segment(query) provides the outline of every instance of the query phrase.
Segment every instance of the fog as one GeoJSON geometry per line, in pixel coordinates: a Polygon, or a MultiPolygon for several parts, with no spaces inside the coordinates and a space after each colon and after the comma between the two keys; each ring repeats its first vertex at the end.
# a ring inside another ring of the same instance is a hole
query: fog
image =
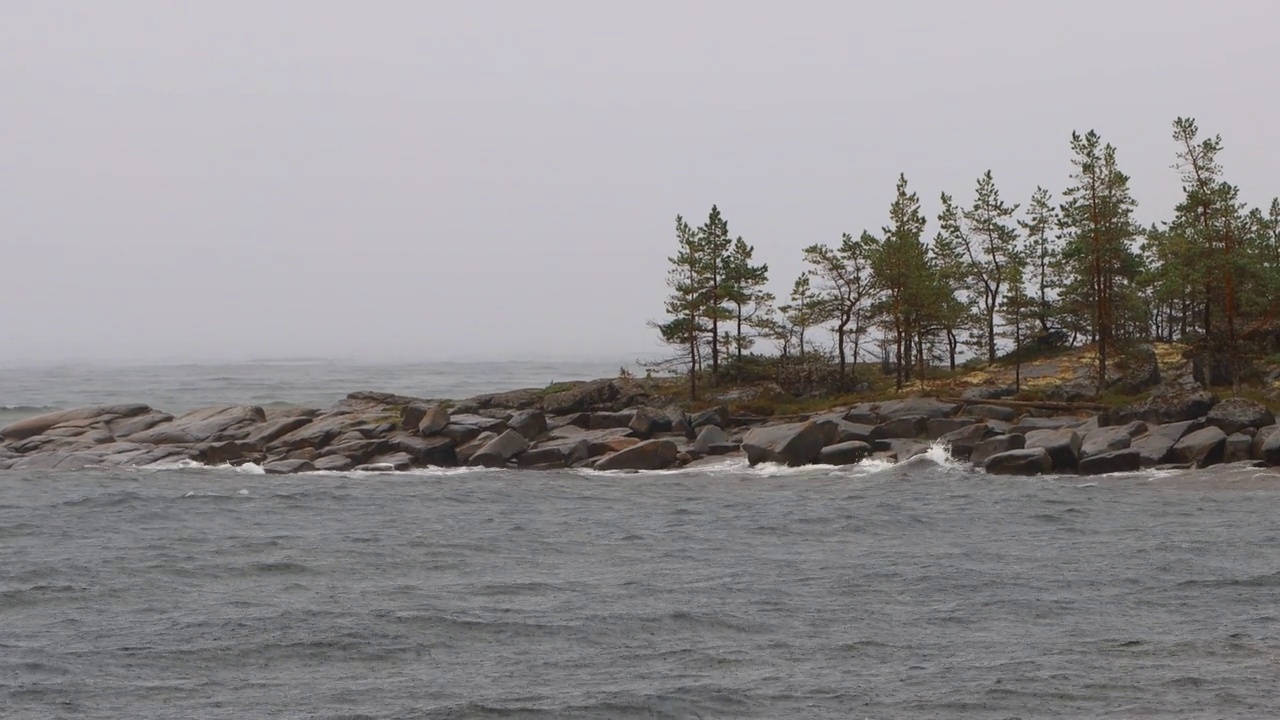
{"type": "Polygon", "coordinates": [[[801,270],[800,248],[884,225],[897,174],[904,171],[932,217],[944,189],[968,201],[976,177],[990,167],[1006,199],[1024,202],[1038,183],[1058,193],[1068,183],[1070,132],[1092,128],[1116,145],[1146,223],[1167,217],[1178,196],[1169,123],[1178,115],[1196,116],[1204,132],[1224,135],[1227,175],[1255,205],[1280,192],[1280,160],[1275,137],[1278,9],[1267,2],[974,2],[856,3],[818,2],[342,2],[58,2],[6,0],[0,14],[0,361],[342,357],[392,360],[626,357],[659,352],[646,320],[661,318],[676,213],[700,223],[713,202],[770,267],[773,289],[781,294],[801,270]]]}

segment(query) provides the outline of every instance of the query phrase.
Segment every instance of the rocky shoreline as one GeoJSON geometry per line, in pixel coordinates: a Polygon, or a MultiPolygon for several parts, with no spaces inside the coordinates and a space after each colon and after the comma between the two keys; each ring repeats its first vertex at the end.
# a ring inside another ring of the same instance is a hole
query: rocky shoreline
{"type": "Polygon", "coordinates": [[[210,465],[258,463],[269,475],[319,471],[401,471],[414,468],[472,466],[532,469],[661,470],[742,455],[751,463],[848,465],[872,457],[902,462],[941,443],[953,457],[995,474],[1102,474],[1152,468],[1202,468],[1222,463],[1280,464],[1280,438],[1273,414],[1262,404],[1241,398],[1222,401],[1200,389],[1159,389],[1149,400],[1120,410],[1092,412],[1008,401],[994,388],[973,388],[956,399],[915,397],[837,408],[807,416],[779,419],[733,416],[722,406],[691,414],[674,407],[654,407],[642,384],[622,378],[575,383],[556,392],[526,390],[482,396],[455,403],[370,392],[354,393],[327,410],[234,405],[205,408],[176,416],[142,405],[101,406],[54,412],[21,420],[0,429],[0,470],[71,470],[97,466],[134,467],[188,460],[210,465]]]}

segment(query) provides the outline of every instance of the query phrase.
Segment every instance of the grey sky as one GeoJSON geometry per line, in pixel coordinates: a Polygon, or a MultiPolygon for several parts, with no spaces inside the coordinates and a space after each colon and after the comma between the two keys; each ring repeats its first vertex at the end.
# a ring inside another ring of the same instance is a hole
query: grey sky
{"type": "Polygon", "coordinates": [[[1280,192],[1280,159],[1274,135],[1280,10],[1271,2],[996,2],[503,2],[349,1],[65,2],[8,0],[0,5],[0,360],[310,356],[396,358],[631,356],[656,350],[645,320],[660,317],[676,212],[700,223],[713,202],[773,269],[773,289],[782,293],[800,270],[801,247],[883,224],[897,172],[905,172],[933,215],[942,189],[968,199],[975,177],[989,167],[1007,198],[1023,202],[1038,182],[1058,193],[1067,182],[1069,132],[1094,128],[1117,147],[1147,222],[1166,216],[1178,194],[1168,124],[1182,114],[1225,138],[1227,172],[1254,204],[1280,192]]]}

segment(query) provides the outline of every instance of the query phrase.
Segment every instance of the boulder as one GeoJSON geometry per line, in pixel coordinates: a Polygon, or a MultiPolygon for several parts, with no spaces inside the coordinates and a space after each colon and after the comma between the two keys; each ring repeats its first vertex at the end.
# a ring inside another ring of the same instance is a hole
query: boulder
{"type": "Polygon", "coordinates": [[[587,428],[593,430],[600,429],[629,428],[631,422],[634,418],[634,412],[620,411],[622,412],[594,412],[589,414],[587,428]]]}
{"type": "Polygon", "coordinates": [[[928,417],[921,415],[916,416],[905,416],[886,421],[879,426],[881,438],[921,438],[926,436],[928,417]]]}
{"type": "Polygon", "coordinates": [[[283,417],[266,421],[254,427],[252,431],[244,439],[264,447],[273,443],[277,440],[311,423],[313,418],[302,416],[294,416],[292,417],[283,417]]]}
{"type": "Polygon", "coordinates": [[[328,455],[318,459],[313,462],[314,469],[318,471],[341,472],[354,468],[357,462],[343,455],[328,455]]]}
{"type": "MultiPolygon", "coordinates": [[[[1251,447],[1251,459],[1258,460],[1266,460],[1265,449],[1270,438],[1280,430],[1280,427],[1273,425],[1266,427],[1260,428],[1254,437],[1251,447]]],[[[1280,461],[1280,445],[1275,446],[1276,454],[1276,459],[1280,461]]]]}
{"type": "Polygon", "coordinates": [[[529,449],[529,441],[516,431],[508,429],[487,443],[468,459],[468,464],[475,466],[494,467],[501,467],[521,453],[529,449]]]}
{"type": "Polygon", "coordinates": [[[588,440],[588,453],[589,457],[598,457],[610,454],[631,447],[640,443],[639,439],[628,437],[627,436],[607,436],[597,439],[588,440]]]}
{"type": "Polygon", "coordinates": [[[1133,439],[1146,433],[1149,427],[1143,421],[1135,421],[1125,425],[1102,427],[1089,431],[1083,438],[1081,448],[1081,457],[1085,458],[1130,448],[1133,439]]]}
{"type": "Polygon", "coordinates": [[[1019,412],[1013,408],[986,404],[978,404],[965,407],[961,414],[963,416],[981,418],[991,420],[998,420],[1006,422],[1012,422],[1017,419],[1019,412]]]}
{"type": "Polygon", "coordinates": [[[1054,470],[1059,472],[1074,471],[1078,468],[1082,443],[1081,435],[1070,429],[1058,430],[1034,430],[1026,433],[1024,449],[1044,448],[1052,458],[1054,470]]]}
{"type": "Polygon", "coordinates": [[[960,460],[969,460],[978,444],[997,433],[987,424],[974,424],[961,427],[938,438],[938,442],[946,447],[950,456],[960,460]]]}
{"type": "Polygon", "coordinates": [[[641,441],[633,446],[604,456],[595,464],[594,469],[603,471],[614,470],[659,470],[668,468],[676,464],[679,451],[674,441],[663,439],[641,441]]]}
{"type": "Polygon", "coordinates": [[[1223,458],[1223,463],[1237,463],[1251,460],[1251,454],[1253,442],[1253,436],[1247,432],[1237,432],[1228,436],[1224,445],[1223,458]]]}
{"type": "Polygon", "coordinates": [[[692,430],[696,432],[703,427],[710,426],[715,426],[723,429],[729,427],[730,415],[728,409],[723,406],[716,406],[696,413],[690,416],[689,423],[692,430]]]}
{"type": "Polygon", "coordinates": [[[133,404],[128,405],[96,406],[53,412],[19,420],[0,429],[0,438],[9,441],[21,440],[41,435],[53,428],[66,423],[80,421],[88,421],[93,424],[106,424],[119,419],[139,416],[152,412],[150,406],[133,404]]]}
{"type": "Polygon", "coordinates": [[[961,394],[961,398],[967,401],[976,401],[996,399],[1012,396],[1016,394],[1016,390],[1013,386],[999,387],[978,386],[965,389],[961,394]]]}
{"type": "Polygon", "coordinates": [[[1010,432],[1017,434],[1025,434],[1037,430],[1057,430],[1069,428],[1073,428],[1082,422],[1081,418],[1066,416],[1044,418],[1034,417],[1024,417],[1011,427],[1010,432]]]}
{"type": "Polygon", "coordinates": [[[364,413],[333,413],[320,416],[310,422],[275,439],[264,443],[269,451],[307,447],[324,447],[342,435],[374,418],[364,413]]]}
{"type": "Polygon", "coordinates": [[[916,439],[904,438],[883,438],[872,442],[872,449],[895,461],[901,462],[926,453],[933,447],[929,442],[916,439]]]}
{"type": "Polygon", "coordinates": [[[480,395],[467,399],[464,403],[475,410],[494,408],[527,409],[531,408],[538,404],[545,394],[545,389],[531,388],[514,390],[480,395]]]}
{"type": "Polygon", "coordinates": [[[516,431],[528,440],[532,442],[546,434],[548,430],[546,416],[541,410],[527,409],[515,413],[507,422],[509,428],[516,431]]]}
{"type": "Polygon", "coordinates": [[[876,408],[876,412],[882,423],[888,421],[908,417],[921,416],[928,419],[954,416],[959,409],[957,405],[940,401],[935,398],[920,397],[889,401],[882,403],[876,408]]]}
{"type": "Polygon", "coordinates": [[[816,462],[825,465],[849,465],[858,463],[870,455],[872,448],[868,443],[854,440],[827,446],[820,451],[816,462]]]}
{"type": "Polygon", "coordinates": [[[698,432],[697,436],[693,444],[696,451],[702,455],[707,455],[711,454],[709,448],[714,445],[727,443],[729,440],[727,433],[720,427],[715,425],[704,425],[698,432]]]}
{"type": "Polygon", "coordinates": [[[1215,395],[1196,386],[1187,387],[1181,384],[1167,384],[1159,387],[1149,399],[1123,408],[1116,413],[1117,417],[1122,420],[1141,420],[1151,423],[1163,424],[1191,420],[1206,416],[1218,400],[1215,395]]]}
{"type": "Polygon", "coordinates": [[[261,452],[261,446],[256,443],[248,441],[225,441],[213,443],[207,443],[196,446],[192,451],[192,459],[207,465],[225,465],[244,460],[261,452]]]}
{"type": "Polygon", "coordinates": [[[457,458],[453,441],[443,437],[423,437],[419,435],[406,433],[396,433],[385,439],[391,450],[402,452],[408,455],[413,459],[415,466],[421,466],[426,465],[440,467],[452,467],[457,465],[457,458]]]}
{"type": "Polygon", "coordinates": [[[1054,466],[1054,461],[1045,447],[1039,447],[1011,450],[993,455],[986,459],[984,463],[984,469],[988,474],[997,475],[1037,475],[1050,473],[1054,466]]]}
{"type": "Polygon", "coordinates": [[[975,424],[978,421],[974,418],[957,418],[932,418],[927,420],[926,427],[925,437],[931,440],[937,440],[943,436],[962,428],[975,424]]]}
{"type": "Polygon", "coordinates": [[[825,434],[826,444],[834,444],[852,441],[859,441],[870,444],[874,440],[882,437],[882,432],[878,426],[848,422],[840,415],[823,415],[811,419],[823,429],[825,434]]]}
{"type": "Polygon", "coordinates": [[[589,457],[589,441],[581,439],[561,439],[542,442],[517,456],[517,462],[520,467],[540,467],[545,468],[566,467],[589,457]]]}
{"type": "Polygon", "coordinates": [[[257,406],[215,406],[191,411],[172,420],[126,438],[133,442],[156,445],[167,444],[193,444],[226,440],[245,439],[252,431],[253,427],[265,421],[265,414],[262,408],[257,406]]]}
{"type": "Polygon", "coordinates": [[[1095,475],[1125,472],[1134,472],[1142,468],[1142,455],[1138,450],[1127,448],[1087,456],[1080,460],[1079,471],[1081,475],[1095,475]]]}
{"type": "Polygon", "coordinates": [[[1196,467],[1201,468],[1220,463],[1223,459],[1227,435],[1219,428],[1215,426],[1209,426],[1189,434],[1177,441],[1170,450],[1169,457],[1170,461],[1176,463],[1192,464],[1196,467]]]}
{"type": "Polygon", "coordinates": [[[508,428],[506,420],[502,418],[497,418],[476,414],[461,414],[455,413],[450,415],[449,425],[465,425],[475,427],[482,431],[488,431],[497,433],[501,433],[508,428]]]}
{"type": "Polygon", "coordinates": [[[791,466],[798,466],[813,463],[825,444],[825,432],[818,424],[811,422],[783,424],[753,428],[745,436],[742,442],[742,447],[746,454],[749,462],[753,466],[762,462],[782,463],[791,466]]]}
{"type": "Polygon", "coordinates": [[[628,407],[642,405],[647,398],[647,391],[633,380],[621,378],[571,383],[569,388],[559,392],[547,394],[542,399],[540,407],[549,414],[562,415],[578,412],[607,411],[616,411],[628,407]]]}
{"type": "Polygon", "coordinates": [[[403,472],[413,468],[413,458],[404,452],[396,452],[374,458],[372,462],[355,467],[354,471],[369,472],[403,472]]]}
{"type": "Polygon", "coordinates": [[[868,403],[862,403],[853,407],[844,414],[843,419],[849,422],[862,425],[875,426],[881,422],[881,417],[877,414],[875,405],[868,403]]]}
{"type": "Polygon", "coordinates": [[[638,438],[647,439],[661,433],[672,432],[672,418],[666,413],[650,407],[639,407],[633,413],[628,427],[638,438]]]}
{"type": "Polygon", "coordinates": [[[116,418],[106,425],[113,436],[123,438],[145,431],[174,419],[170,413],[153,410],[139,415],[116,418]]]}
{"type": "Polygon", "coordinates": [[[457,447],[455,453],[458,463],[464,465],[470,464],[470,460],[472,456],[490,442],[498,437],[497,433],[487,432],[483,432],[457,447]]]}
{"type": "Polygon", "coordinates": [[[995,455],[1014,450],[1023,449],[1025,444],[1025,436],[1018,434],[1007,434],[994,436],[979,442],[975,445],[971,454],[970,461],[976,466],[985,465],[986,460],[995,455]]]}
{"type": "Polygon", "coordinates": [[[448,409],[438,404],[425,407],[417,425],[417,434],[424,436],[431,436],[440,433],[451,421],[451,415],[448,409]]]}
{"type": "Polygon", "coordinates": [[[315,467],[311,461],[300,459],[285,459],[268,462],[263,466],[263,470],[266,474],[270,475],[291,474],[314,471],[315,467]]]}
{"type": "Polygon", "coordinates": [[[1256,401],[1243,398],[1229,398],[1214,405],[1205,416],[1207,424],[1220,428],[1227,436],[1250,427],[1256,429],[1275,424],[1275,416],[1262,404],[1256,401]]]}

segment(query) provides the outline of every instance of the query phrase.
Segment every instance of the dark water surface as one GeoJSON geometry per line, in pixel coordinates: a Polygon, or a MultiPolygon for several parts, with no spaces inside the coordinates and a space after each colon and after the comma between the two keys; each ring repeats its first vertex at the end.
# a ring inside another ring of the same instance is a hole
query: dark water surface
{"type": "Polygon", "coordinates": [[[7,718],[1030,718],[1055,717],[1264,718],[1280,716],[1280,480],[1265,474],[1246,484],[1134,475],[1103,480],[992,478],[924,458],[896,467],[750,471],[743,468],[632,475],[497,471],[376,476],[317,475],[277,478],[224,470],[189,469],[0,474],[0,716],[7,718]]]}

